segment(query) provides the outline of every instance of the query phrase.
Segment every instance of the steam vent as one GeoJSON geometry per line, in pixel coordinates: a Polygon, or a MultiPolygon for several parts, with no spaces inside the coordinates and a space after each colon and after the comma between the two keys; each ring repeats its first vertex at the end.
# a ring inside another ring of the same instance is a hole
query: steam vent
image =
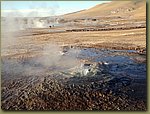
{"type": "Polygon", "coordinates": [[[39,111],[91,111],[147,111],[147,78],[146,74],[147,70],[146,50],[146,0],[133,0],[131,1],[49,1],[40,1],[36,2],[18,1],[2,1],[1,4],[1,30],[1,81],[1,109],[7,111],[24,111],[28,110],[39,111]]]}

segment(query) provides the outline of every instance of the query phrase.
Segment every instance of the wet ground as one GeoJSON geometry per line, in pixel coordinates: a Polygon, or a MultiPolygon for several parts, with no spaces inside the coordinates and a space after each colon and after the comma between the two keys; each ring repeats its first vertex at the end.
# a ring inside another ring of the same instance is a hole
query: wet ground
{"type": "Polygon", "coordinates": [[[112,50],[96,48],[75,48],[80,53],[66,53],[63,57],[67,56],[71,56],[75,57],[80,61],[82,61],[79,69],[75,70],[67,70],[63,71],[63,69],[56,67],[52,69],[48,67],[44,68],[39,63],[35,62],[33,57],[29,63],[29,59],[23,62],[21,60],[19,65],[17,61],[16,66],[15,66],[14,62],[7,68],[5,66],[8,60],[3,59],[2,64],[3,64],[2,71],[2,109],[7,110],[123,110],[147,110],[147,103],[146,105],[147,98],[146,94],[147,90],[146,73],[146,54],[140,54],[134,50],[112,50]],[[17,73],[7,72],[14,68],[20,68],[18,67],[28,68],[30,66],[32,60],[32,72],[34,69],[37,73],[35,74],[31,72],[30,74],[26,75],[26,72],[22,73],[21,68],[17,73]]]}
{"type": "Polygon", "coordinates": [[[79,58],[84,59],[86,59],[93,62],[101,62],[107,67],[105,68],[109,70],[108,71],[114,75],[118,75],[120,74],[127,75],[131,77],[143,78],[146,79],[146,55],[139,55],[137,51],[133,50],[115,50],[101,49],[89,48],[85,48],[81,50],[81,54],[79,54],[79,58]]]}

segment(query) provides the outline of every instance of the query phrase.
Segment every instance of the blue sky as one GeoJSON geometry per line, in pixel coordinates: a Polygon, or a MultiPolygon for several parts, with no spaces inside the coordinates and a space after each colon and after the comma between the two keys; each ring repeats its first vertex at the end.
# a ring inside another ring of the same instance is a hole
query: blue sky
{"type": "Polygon", "coordinates": [[[1,6],[2,16],[6,16],[12,14],[10,15],[23,16],[48,16],[59,15],[67,13],[69,13],[81,10],[90,8],[98,4],[104,3],[109,1],[1,1],[1,6]]]}

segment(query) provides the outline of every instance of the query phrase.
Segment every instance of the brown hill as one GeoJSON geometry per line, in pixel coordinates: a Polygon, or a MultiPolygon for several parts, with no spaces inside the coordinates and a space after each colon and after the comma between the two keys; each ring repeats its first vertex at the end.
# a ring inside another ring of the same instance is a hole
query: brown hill
{"type": "Polygon", "coordinates": [[[96,18],[100,17],[109,16],[114,16],[129,17],[129,16],[133,18],[135,18],[140,17],[145,19],[146,17],[146,1],[144,0],[137,0],[133,1],[114,1],[110,2],[97,5],[96,6],[89,9],[80,11],[73,13],[64,15],[63,17],[66,18],[89,18],[98,17],[96,18]]]}

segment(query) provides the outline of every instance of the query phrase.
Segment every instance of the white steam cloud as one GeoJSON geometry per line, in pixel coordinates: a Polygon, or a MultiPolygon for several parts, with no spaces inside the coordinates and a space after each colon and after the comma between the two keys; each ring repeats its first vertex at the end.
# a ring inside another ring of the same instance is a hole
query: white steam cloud
{"type": "MultiPolygon", "coordinates": [[[[65,51],[64,53],[63,48],[58,46],[59,45],[51,44],[46,44],[43,49],[40,53],[41,53],[40,56],[31,58],[25,58],[21,60],[20,61],[17,57],[16,59],[12,59],[2,58],[2,72],[9,77],[11,73],[11,75],[15,76],[20,75],[18,76],[25,75],[40,75],[50,71],[67,71],[72,68],[79,66],[80,66],[79,62],[77,59],[79,52],[78,50],[71,48],[67,49],[66,53],[65,51]]],[[[31,28],[43,28],[48,26],[48,24],[53,23],[58,20],[54,18],[44,19],[40,17],[42,16],[38,14],[40,14],[38,11],[40,10],[36,7],[35,6],[34,10],[29,11],[28,17],[24,17],[22,15],[22,13],[17,11],[13,13],[9,12],[10,14],[5,17],[3,17],[1,22],[2,34],[2,40],[1,38],[2,44],[2,55],[8,50],[15,45],[14,51],[16,47],[17,49],[18,42],[18,38],[17,34],[22,35],[19,31],[24,30],[31,28]],[[21,16],[23,17],[21,17],[17,17],[17,16],[21,16]],[[41,16],[39,17],[37,17],[37,16],[41,16]],[[33,16],[35,17],[30,17],[33,16]]],[[[49,14],[55,14],[57,8],[52,8],[50,9],[49,14]]],[[[46,7],[43,3],[43,8],[44,6],[47,10],[50,8],[46,7]]],[[[13,50],[12,48],[10,51],[13,50]]],[[[55,23],[58,24],[58,22],[55,23]]]]}
{"type": "MultiPolygon", "coordinates": [[[[78,59],[77,58],[80,51],[76,49],[70,49],[64,54],[62,54],[62,48],[54,44],[48,44],[43,48],[42,55],[38,56],[39,57],[29,58],[24,58],[23,60],[11,59],[2,59],[2,72],[3,72],[9,75],[18,76],[26,75],[27,76],[33,75],[34,76],[42,76],[47,73],[52,72],[70,72],[70,69],[73,69],[74,72],[79,69],[80,65],[80,63],[78,59]]],[[[9,76],[6,77],[9,78],[9,76]]]]}

